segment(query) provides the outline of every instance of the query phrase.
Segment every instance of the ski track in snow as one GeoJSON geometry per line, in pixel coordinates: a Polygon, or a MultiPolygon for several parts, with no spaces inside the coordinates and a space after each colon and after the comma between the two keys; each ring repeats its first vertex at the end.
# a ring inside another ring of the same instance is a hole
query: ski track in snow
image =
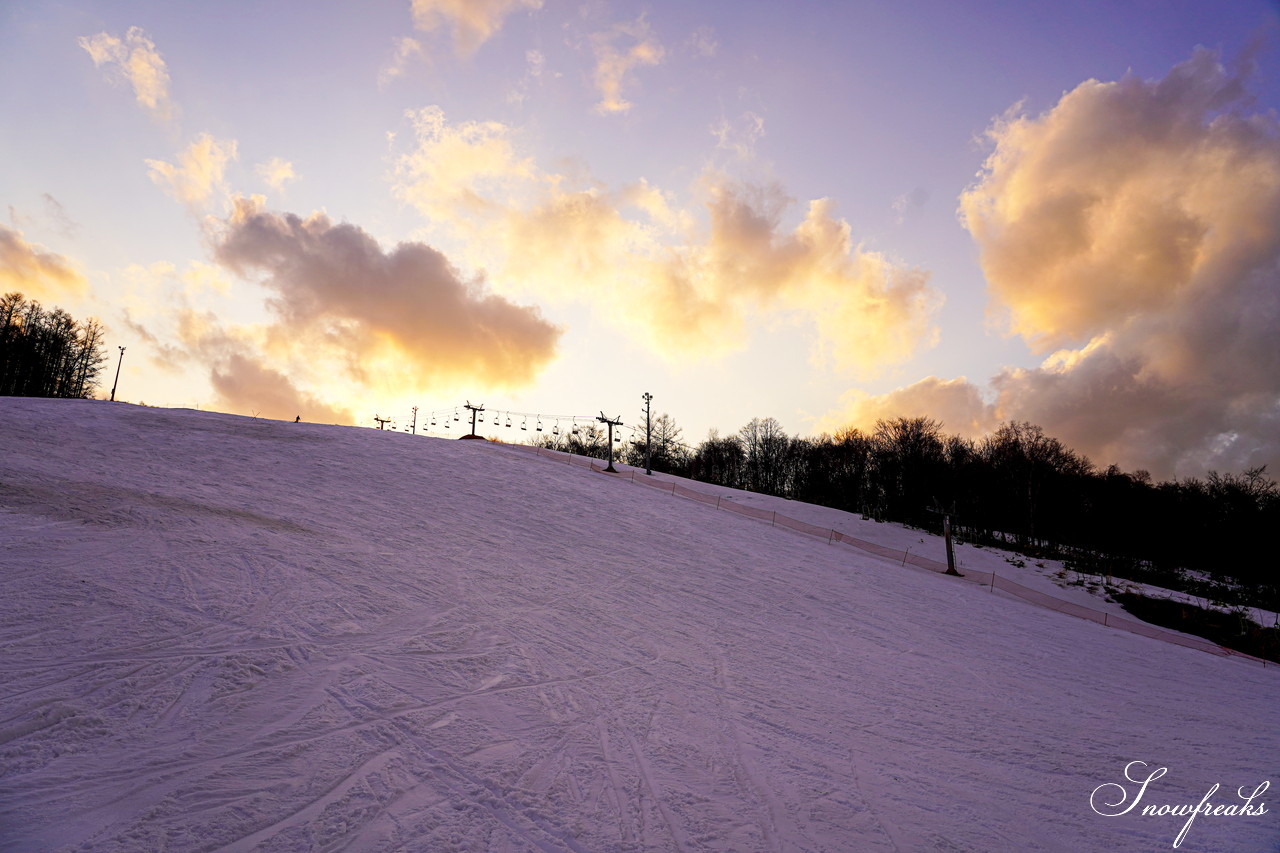
{"type": "MultiPolygon", "coordinates": [[[[500,445],[91,402],[0,399],[0,849],[16,851],[473,851],[1168,850],[1185,819],[1094,815],[1088,795],[1135,759],[1170,768],[1152,802],[1196,802],[1215,781],[1227,792],[1280,777],[1280,672],[1125,634],[866,554],[500,445]]],[[[1261,817],[1198,818],[1182,850],[1280,850],[1275,811],[1261,817]]],[[[902,547],[919,532],[877,524],[855,534],[902,547]]],[[[836,511],[789,504],[804,521],[854,524],[836,511]]]]}

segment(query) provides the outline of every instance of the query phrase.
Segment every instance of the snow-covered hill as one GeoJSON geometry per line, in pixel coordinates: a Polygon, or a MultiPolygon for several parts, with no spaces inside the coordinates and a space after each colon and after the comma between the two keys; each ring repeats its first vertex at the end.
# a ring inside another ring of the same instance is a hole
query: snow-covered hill
{"type": "MultiPolygon", "coordinates": [[[[1244,806],[1236,791],[1280,780],[1280,671],[1238,658],[1220,658],[1055,613],[964,583],[500,445],[94,402],[0,399],[0,850],[290,850],[520,851],[733,850],[1169,850],[1187,817],[1142,815],[1143,806],[1198,804],[1215,783],[1211,804],[1244,806]],[[1134,810],[1112,818],[1139,794],[1140,779],[1163,767],[1134,810]]],[[[1270,805],[1265,815],[1197,815],[1181,850],[1277,850],[1280,825],[1270,805]]],[[[1254,797],[1252,809],[1275,799],[1277,788],[1254,797]]],[[[918,536],[885,524],[886,536],[918,536]]]]}

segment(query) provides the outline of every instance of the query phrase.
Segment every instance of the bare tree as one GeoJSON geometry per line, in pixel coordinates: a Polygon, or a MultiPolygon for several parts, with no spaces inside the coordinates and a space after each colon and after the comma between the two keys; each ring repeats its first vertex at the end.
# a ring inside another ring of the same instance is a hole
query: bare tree
{"type": "Polygon", "coordinates": [[[105,360],[102,326],[94,319],[82,325],[60,308],[46,310],[38,301],[25,299],[22,294],[14,292],[0,297],[0,394],[16,396],[88,397],[96,387],[98,375],[105,360]]]}

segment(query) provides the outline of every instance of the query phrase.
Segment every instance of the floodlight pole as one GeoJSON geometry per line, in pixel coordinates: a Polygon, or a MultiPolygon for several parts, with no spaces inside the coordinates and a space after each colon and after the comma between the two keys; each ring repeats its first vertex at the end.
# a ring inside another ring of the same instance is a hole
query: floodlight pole
{"type": "Polygon", "coordinates": [[[942,515],[944,536],[947,560],[947,570],[944,574],[963,577],[956,569],[951,527],[951,519],[953,512],[942,509],[940,505],[935,508],[930,508],[929,511],[938,513],[942,515]]]}
{"type": "Polygon", "coordinates": [[[618,473],[613,466],[613,427],[622,425],[620,415],[612,419],[607,418],[602,411],[600,416],[596,420],[608,425],[608,462],[605,472],[618,473]]]}
{"type": "Polygon", "coordinates": [[[946,574],[960,577],[960,573],[956,570],[951,528],[951,515],[948,513],[943,513],[943,525],[948,568],[946,574]]]}
{"type": "Polygon", "coordinates": [[[652,394],[645,392],[642,398],[646,405],[646,454],[645,458],[646,464],[646,475],[652,475],[651,460],[652,439],[651,424],[651,410],[650,405],[652,398],[652,394]]]}
{"type": "Polygon", "coordinates": [[[110,397],[110,401],[114,401],[123,357],[126,347],[124,346],[118,346],[119,352],[119,356],[117,369],[110,397]]]}
{"type": "Polygon", "coordinates": [[[412,409],[413,416],[411,428],[411,434],[416,435],[416,416],[419,408],[415,405],[412,409]]]}
{"type": "Polygon", "coordinates": [[[466,408],[471,411],[471,435],[476,437],[476,422],[477,414],[485,410],[483,404],[476,406],[474,406],[467,401],[465,407],[466,408]]]}

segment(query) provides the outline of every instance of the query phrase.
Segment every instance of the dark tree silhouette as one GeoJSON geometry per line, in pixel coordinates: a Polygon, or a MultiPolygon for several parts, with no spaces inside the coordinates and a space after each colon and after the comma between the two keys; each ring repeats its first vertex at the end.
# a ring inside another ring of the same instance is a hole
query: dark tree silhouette
{"type": "Polygon", "coordinates": [[[106,359],[103,328],[92,318],[82,325],[60,308],[47,310],[36,300],[27,300],[21,293],[13,292],[0,297],[0,396],[88,397],[97,386],[99,374],[106,359]]]}
{"type": "Polygon", "coordinates": [[[774,494],[936,530],[941,519],[927,510],[938,505],[955,510],[956,534],[969,541],[1016,548],[1028,554],[1063,558],[1080,571],[1150,582],[1230,603],[1248,602],[1280,610],[1280,575],[1270,539],[1280,527],[1280,487],[1259,467],[1238,475],[1210,472],[1205,478],[1155,483],[1145,470],[1126,474],[1113,465],[1103,471],[1031,422],[1008,422],[978,442],[945,434],[939,421],[918,417],[881,420],[870,435],[853,428],[814,438],[788,437],[773,418],[755,418],[732,436],[722,437],[714,431],[692,451],[688,475],[698,480],[774,494]]]}

